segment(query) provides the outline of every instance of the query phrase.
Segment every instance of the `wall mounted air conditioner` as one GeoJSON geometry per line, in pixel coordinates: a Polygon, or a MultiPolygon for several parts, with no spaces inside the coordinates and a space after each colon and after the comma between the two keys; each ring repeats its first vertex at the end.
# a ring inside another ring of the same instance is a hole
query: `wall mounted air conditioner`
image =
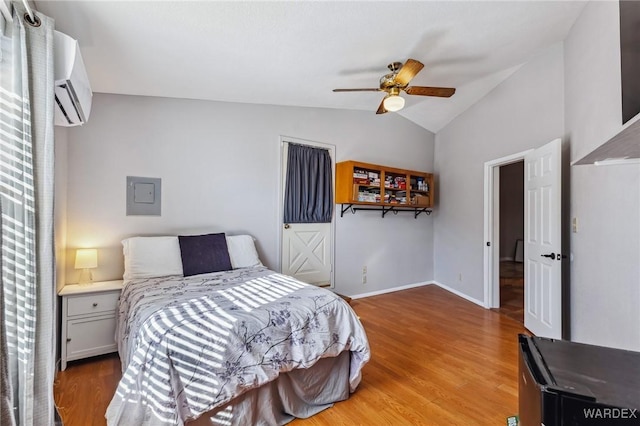
{"type": "Polygon", "coordinates": [[[60,126],[74,126],[84,124],[89,118],[92,100],[92,93],[77,41],[69,36],[58,31],[54,31],[54,50],[55,108],[54,124],[60,126]]]}

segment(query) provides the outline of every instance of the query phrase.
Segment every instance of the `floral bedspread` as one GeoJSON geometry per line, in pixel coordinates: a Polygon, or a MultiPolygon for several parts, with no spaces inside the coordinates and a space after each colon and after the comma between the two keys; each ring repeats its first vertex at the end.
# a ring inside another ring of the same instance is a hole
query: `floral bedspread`
{"type": "Polygon", "coordinates": [[[123,376],[106,413],[108,425],[179,425],[229,401],[239,395],[273,380],[282,372],[309,367],[322,357],[333,357],[346,350],[351,351],[350,384],[352,393],[360,382],[362,366],[369,360],[370,354],[366,334],[358,318],[347,303],[330,291],[306,284],[262,267],[256,267],[188,277],[169,277],[133,280],[126,283],[119,302],[117,338],[123,369],[123,376]]]}

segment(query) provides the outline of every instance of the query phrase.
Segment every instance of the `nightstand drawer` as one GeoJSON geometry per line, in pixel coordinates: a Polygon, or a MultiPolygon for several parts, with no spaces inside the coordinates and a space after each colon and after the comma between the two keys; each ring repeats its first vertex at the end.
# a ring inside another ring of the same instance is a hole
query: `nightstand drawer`
{"type": "Polygon", "coordinates": [[[79,296],[72,296],[68,297],[67,312],[67,316],[72,316],[106,312],[111,313],[115,312],[119,296],[119,292],[109,292],[107,293],[86,294],[79,296]]]}

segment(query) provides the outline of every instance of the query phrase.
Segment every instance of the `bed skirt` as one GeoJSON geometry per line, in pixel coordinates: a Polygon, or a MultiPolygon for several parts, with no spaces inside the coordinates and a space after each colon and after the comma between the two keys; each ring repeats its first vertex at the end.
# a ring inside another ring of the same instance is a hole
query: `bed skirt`
{"type": "Polygon", "coordinates": [[[333,403],[345,400],[349,397],[349,377],[350,351],[345,351],[334,358],[324,358],[320,360],[309,369],[298,369],[282,374],[275,380],[241,395],[223,406],[205,413],[197,419],[186,423],[187,426],[236,425],[282,425],[290,422],[295,418],[308,418],[333,405],[333,403]]]}

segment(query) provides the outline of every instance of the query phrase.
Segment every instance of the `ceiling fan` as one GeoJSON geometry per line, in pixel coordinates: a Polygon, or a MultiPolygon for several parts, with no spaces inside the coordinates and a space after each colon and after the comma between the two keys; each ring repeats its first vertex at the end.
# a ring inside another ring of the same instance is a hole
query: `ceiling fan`
{"type": "Polygon", "coordinates": [[[387,93],[375,114],[382,114],[390,111],[393,112],[398,111],[404,107],[405,99],[399,96],[400,92],[403,91],[410,95],[445,97],[451,97],[455,92],[455,88],[415,86],[408,87],[409,82],[421,71],[424,65],[418,61],[413,59],[408,59],[404,65],[400,62],[393,62],[387,66],[392,71],[380,78],[380,88],[340,89],[334,89],[333,92],[383,91],[387,93]]]}

